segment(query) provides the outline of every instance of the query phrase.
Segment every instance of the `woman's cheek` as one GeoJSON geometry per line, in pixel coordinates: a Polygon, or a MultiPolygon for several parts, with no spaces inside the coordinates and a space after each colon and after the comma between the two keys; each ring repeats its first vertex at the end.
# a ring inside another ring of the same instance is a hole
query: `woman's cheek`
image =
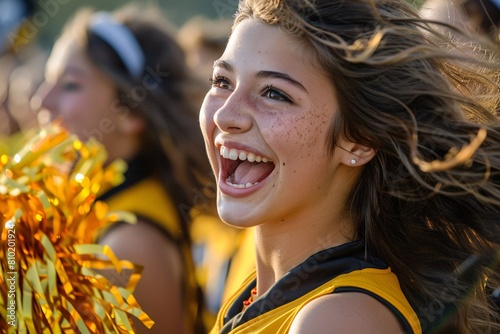
{"type": "Polygon", "coordinates": [[[214,136],[214,133],[217,129],[217,125],[215,120],[215,116],[218,110],[222,108],[224,105],[225,100],[217,97],[207,97],[201,109],[200,120],[200,125],[205,132],[204,136],[210,137],[214,136]]]}

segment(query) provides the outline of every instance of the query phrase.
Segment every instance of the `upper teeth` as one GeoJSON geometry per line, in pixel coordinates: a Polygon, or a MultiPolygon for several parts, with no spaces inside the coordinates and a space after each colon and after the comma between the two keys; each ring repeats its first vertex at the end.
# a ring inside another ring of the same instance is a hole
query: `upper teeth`
{"type": "Polygon", "coordinates": [[[241,161],[247,160],[250,162],[263,162],[265,163],[270,161],[272,161],[267,158],[250,152],[247,152],[243,150],[239,150],[232,148],[230,149],[224,146],[221,146],[220,151],[220,155],[227,159],[234,160],[243,160],[241,161]]]}

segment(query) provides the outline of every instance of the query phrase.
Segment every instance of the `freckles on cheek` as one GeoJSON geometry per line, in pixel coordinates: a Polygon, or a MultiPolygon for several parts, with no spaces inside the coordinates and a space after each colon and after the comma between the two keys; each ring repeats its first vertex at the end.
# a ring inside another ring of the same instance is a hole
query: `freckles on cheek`
{"type": "Polygon", "coordinates": [[[328,132],[332,116],[327,106],[323,106],[317,108],[299,119],[294,120],[291,125],[291,130],[296,141],[294,145],[296,145],[298,154],[308,159],[316,159],[323,160],[323,154],[315,154],[312,152],[319,150],[323,150],[326,140],[326,136],[328,132]]]}
{"type": "Polygon", "coordinates": [[[308,115],[296,120],[292,126],[293,136],[296,141],[294,145],[299,149],[297,153],[300,153],[302,157],[311,157],[311,151],[320,144],[318,141],[319,136],[317,135],[322,131],[318,127],[317,120],[310,116],[313,115],[308,115]]]}
{"type": "Polygon", "coordinates": [[[285,140],[287,127],[288,129],[287,120],[282,117],[263,117],[259,123],[258,128],[263,138],[267,142],[274,142],[278,143],[285,140]]]}

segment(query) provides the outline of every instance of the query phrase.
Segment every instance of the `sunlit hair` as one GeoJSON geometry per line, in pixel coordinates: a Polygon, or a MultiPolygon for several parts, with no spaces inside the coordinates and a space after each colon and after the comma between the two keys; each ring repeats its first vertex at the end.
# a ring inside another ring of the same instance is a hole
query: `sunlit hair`
{"type": "Polygon", "coordinates": [[[500,285],[498,259],[500,240],[500,129],[499,119],[500,79],[499,51],[495,45],[479,46],[454,44],[434,30],[435,25],[420,19],[416,9],[404,1],[394,0],[271,0],[249,0],[241,2],[234,26],[249,18],[257,19],[290,33],[302,41],[305,57],[321,68],[330,79],[335,90],[340,109],[332,123],[328,146],[332,155],[337,148],[336,143],[341,136],[376,149],[377,155],[365,167],[346,205],[356,224],[357,237],[365,240],[368,251],[387,261],[399,278],[403,290],[418,315],[424,330],[443,323],[442,333],[499,333],[499,313],[488,299],[492,290],[500,285]],[[462,264],[472,255],[483,259],[466,272],[462,264]],[[455,306],[459,312],[451,312],[455,306]]]}

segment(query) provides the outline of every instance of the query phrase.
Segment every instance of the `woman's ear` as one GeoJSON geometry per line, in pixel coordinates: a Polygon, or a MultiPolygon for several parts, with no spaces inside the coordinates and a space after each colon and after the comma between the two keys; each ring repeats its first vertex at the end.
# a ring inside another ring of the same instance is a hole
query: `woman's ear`
{"type": "Polygon", "coordinates": [[[342,149],[338,151],[340,155],[340,160],[344,165],[353,166],[361,166],[367,163],[374,157],[376,153],[376,149],[361,144],[348,141],[344,139],[337,145],[342,149]]]}
{"type": "Polygon", "coordinates": [[[375,149],[372,148],[364,145],[359,144],[355,144],[352,149],[351,152],[352,157],[349,159],[348,164],[352,166],[360,166],[365,164],[371,160],[375,155],[376,153],[375,149]]]}

